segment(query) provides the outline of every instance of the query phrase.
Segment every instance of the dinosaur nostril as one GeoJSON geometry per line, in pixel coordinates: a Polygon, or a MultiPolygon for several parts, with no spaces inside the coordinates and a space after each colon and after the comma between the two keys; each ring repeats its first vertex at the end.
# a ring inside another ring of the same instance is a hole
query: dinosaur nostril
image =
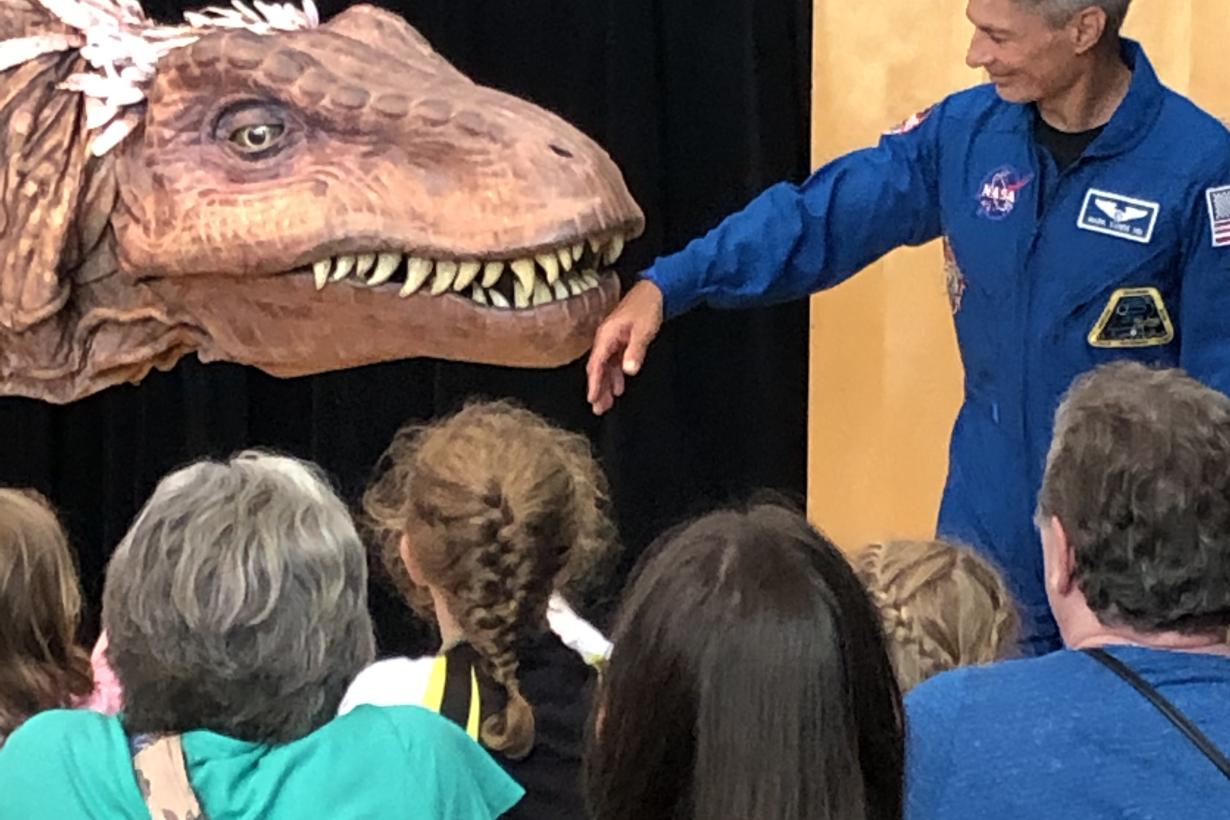
{"type": "Polygon", "coordinates": [[[573,153],[567,149],[552,143],[548,146],[554,153],[561,157],[570,159],[574,157],[573,153]]]}

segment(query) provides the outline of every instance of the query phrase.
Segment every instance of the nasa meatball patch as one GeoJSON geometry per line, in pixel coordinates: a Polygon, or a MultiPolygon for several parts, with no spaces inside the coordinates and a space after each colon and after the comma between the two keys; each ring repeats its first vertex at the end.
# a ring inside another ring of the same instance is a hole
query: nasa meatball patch
{"type": "Polygon", "coordinates": [[[1005,220],[1015,209],[1019,195],[1033,180],[1033,174],[1023,174],[1010,166],[1001,166],[993,171],[982,180],[977,193],[978,216],[993,221],[1005,220]]]}

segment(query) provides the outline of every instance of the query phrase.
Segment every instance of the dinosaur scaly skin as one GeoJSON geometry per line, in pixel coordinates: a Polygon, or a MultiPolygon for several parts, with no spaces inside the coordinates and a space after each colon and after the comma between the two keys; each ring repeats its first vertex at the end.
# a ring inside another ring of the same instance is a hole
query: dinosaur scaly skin
{"type": "MultiPolygon", "coordinates": [[[[597,324],[618,299],[618,280],[610,271],[625,241],[643,231],[643,217],[611,159],[591,140],[552,114],[519,99],[475,84],[433,52],[425,40],[399,17],[360,5],[313,30],[261,35],[242,30],[211,33],[161,59],[138,131],[101,159],[88,156],[82,97],[54,86],[84,63],[75,52],[43,56],[0,74],[0,151],[7,166],[0,187],[0,392],[64,403],[170,365],[183,355],[249,364],[283,377],[421,355],[515,366],[554,366],[573,360],[586,350],[597,324]]],[[[30,0],[0,0],[0,39],[63,29],[30,0]]]]}

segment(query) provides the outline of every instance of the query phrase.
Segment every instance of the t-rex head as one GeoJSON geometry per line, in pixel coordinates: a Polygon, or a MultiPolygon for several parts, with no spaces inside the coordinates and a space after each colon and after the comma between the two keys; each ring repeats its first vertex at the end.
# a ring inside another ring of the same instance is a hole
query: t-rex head
{"type": "MultiPolygon", "coordinates": [[[[60,85],[86,64],[77,50],[41,55],[0,73],[0,153],[6,164],[0,198],[0,392],[65,402],[172,365],[183,354],[253,365],[278,376],[307,374],[392,359],[425,356],[517,366],[554,366],[573,360],[586,350],[597,324],[618,298],[618,280],[611,270],[627,239],[640,235],[644,219],[612,160],[591,140],[560,119],[530,103],[475,84],[446,62],[404,20],[372,7],[358,5],[316,29],[260,34],[244,29],[213,31],[160,57],[132,134],[100,157],[91,156],[85,99],[60,85]]],[[[0,39],[74,35],[35,0],[0,0],[0,39]]]]}

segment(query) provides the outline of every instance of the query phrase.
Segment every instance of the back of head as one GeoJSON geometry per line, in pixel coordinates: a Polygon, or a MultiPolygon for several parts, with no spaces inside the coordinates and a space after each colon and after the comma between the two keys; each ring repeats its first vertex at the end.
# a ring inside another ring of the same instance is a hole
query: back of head
{"type": "Polygon", "coordinates": [[[74,698],[88,695],[92,687],[88,656],[75,642],[81,605],[78,576],[68,542],[53,510],[39,497],[30,492],[0,488],[0,738],[14,730],[23,720],[40,711],[69,705],[74,698]]]}
{"type": "Polygon", "coordinates": [[[516,759],[529,753],[534,743],[534,714],[519,685],[517,645],[526,638],[546,632],[548,598],[557,587],[585,576],[614,546],[614,532],[607,515],[607,484],[586,439],[553,426],[532,412],[506,402],[482,402],[426,426],[411,426],[400,431],[383,457],[378,476],[364,497],[364,509],[378,531],[386,567],[419,611],[430,610],[432,600],[412,584],[398,545],[404,533],[426,583],[440,590],[492,679],[504,689],[508,703],[485,721],[479,737],[486,746],[516,759]]]}
{"type": "Polygon", "coordinates": [[[797,513],[763,504],[744,511],[717,511],[657,540],[642,559],[621,605],[587,761],[587,789],[596,820],[640,820],[738,817],[744,820],[895,818],[901,817],[902,735],[900,700],[873,607],[844,557],[797,513]]]}
{"type": "Polygon", "coordinates": [[[1013,650],[1019,629],[1019,618],[1014,601],[997,569],[971,549],[939,540],[929,541],[896,541],[868,546],[855,558],[855,566],[878,608],[899,684],[904,692],[937,673],[965,665],[987,663],[1007,657],[1013,650]]]}
{"type": "Polygon", "coordinates": [[[1074,560],[1073,577],[1091,609],[1105,626],[1126,626],[1144,632],[1211,633],[1230,627],[1230,398],[1175,370],[1153,370],[1135,362],[1106,365],[1077,379],[1059,407],[1038,506],[1039,527],[1056,517],[1064,528],[1074,560]]]}
{"type": "Polygon", "coordinates": [[[314,467],[295,459],[247,451],[226,462],[202,461],[164,477],[115,553],[108,568],[104,598],[104,624],[109,637],[108,657],[126,693],[124,723],[132,733],[181,732],[205,728],[242,740],[276,743],[297,739],[328,721],[335,713],[348,683],[374,656],[374,639],[367,607],[365,554],[347,510],[314,467]]]}

